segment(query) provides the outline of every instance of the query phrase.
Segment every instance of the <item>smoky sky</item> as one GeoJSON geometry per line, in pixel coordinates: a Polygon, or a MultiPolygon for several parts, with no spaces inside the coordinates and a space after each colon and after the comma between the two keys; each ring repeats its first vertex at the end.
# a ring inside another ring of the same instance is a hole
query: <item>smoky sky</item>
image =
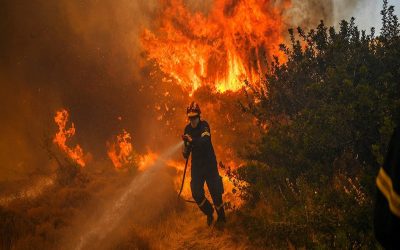
{"type": "MultiPolygon", "coordinates": [[[[52,135],[57,130],[52,119],[56,110],[66,108],[70,113],[71,120],[75,123],[76,131],[71,143],[78,143],[95,157],[105,157],[105,142],[124,128],[131,132],[137,150],[145,151],[151,139],[153,146],[167,144],[176,134],[157,129],[155,103],[166,91],[162,85],[148,75],[155,69],[153,65],[146,60],[145,54],[141,48],[139,38],[143,28],[157,27],[158,21],[157,15],[160,5],[158,1],[98,0],[72,1],[68,0],[52,1],[43,0],[17,1],[1,1],[0,12],[0,114],[1,119],[0,146],[0,178],[15,178],[22,173],[32,172],[43,167],[48,160],[40,145],[44,135],[52,135]]],[[[288,26],[312,26],[324,18],[330,25],[333,21],[333,0],[311,0],[305,1],[293,0],[293,9],[284,11],[288,18],[288,26]]],[[[192,11],[202,11],[205,15],[214,1],[200,1],[191,0],[185,2],[192,11]]],[[[351,9],[356,1],[348,1],[346,8],[351,9]]],[[[173,103],[184,104],[185,98],[180,98],[173,103]]],[[[177,106],[175,112],[184,112],[184,107],[177,106]]],[[[170,95],[179,96],[183,93],[178,90],[170,95]]]]}

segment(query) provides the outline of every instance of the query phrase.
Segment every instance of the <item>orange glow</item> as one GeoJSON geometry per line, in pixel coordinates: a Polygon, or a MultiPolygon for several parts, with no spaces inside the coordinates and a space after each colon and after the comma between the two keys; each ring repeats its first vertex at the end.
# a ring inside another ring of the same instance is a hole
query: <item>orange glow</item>
{"type": "Polygon", "coordinates": [[[148,60],[154,60],[161,70],[172,78],[191,94],[201,86],[209,86],[216,92],[237,91],[244,87],[244,80],[254,83],[259,82],[261,72],[265,72],[267,63],[264,59],[271,60],[274,54],[284,61],[284,56],[279,50],[279,46],[284,40],[282,34],[285,28],[282,18],[282,10],[290,4],[289,0],[279,2],[267,0],[232,1],[226,0],[216,0],[207,15],[203,13],[189,11],[182,0],[166,0],[160,15],[160,27],[155,32],[147,29],[142,33],[142,44],[148,55],[148,60]]]}
{"type": "Polygon", "coordinates": [[[113,164],[116,169],[120,169],[124,167],[124,166],[128,166],[134,164],[134,154],[132,145],[131,141],[131,137],[129,133],[125,130],[123,130],[123,134],[117,135],[117,139],[115,143],[107,143],[108,150],[107,153],[113,164]]]}
{"type": "Polygon", "coordinates": [[[75,128],[74,123],[71,123],[71,127],[67,129],[66,126],[68,121],[69,115],[67,110],[64,109],[60,111],[57,111],[53,121],[58,125],[59,131],[55,135],[53,141],[55,144],[73,160],[79,165],[84,168],[85,162],[83,156],[83,151],[79,144],[72,148],[68,147],[66,144],[68,138],[72,137],[75,133],[75,128]]]}
{"type": "Polygon", "coordinates": [[[151,151],[147,152],[149,153],[139,156],[139,170],[144,170],[148,168],[150,166],[154,164],[159,156],[159,155],[151,151]]]}

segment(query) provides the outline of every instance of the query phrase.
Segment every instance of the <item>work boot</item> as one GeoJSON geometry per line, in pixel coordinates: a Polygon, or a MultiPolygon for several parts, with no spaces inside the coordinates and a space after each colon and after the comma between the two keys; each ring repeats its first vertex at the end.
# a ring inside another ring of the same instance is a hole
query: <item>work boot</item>
{"type": "Polygon", "coordinates": [[[211,226],[214,219],[212,214],[208,215],[207,216],[207,225],[210,226],[211,226]]]}
{"type": "Polygon", "coordinates": [[[221,229],[222,230],[226,222],[226,220],[224,208],[223,204],[220,205],[215,208],[218,216],[215,225],[217,229],[221,229]]]}
{"type": "Polygon", "coordinates": [[[226,223],[226,219],[225,216],[218,216],[216,223],[222,224],[226,223]]]}
{"type": "Polygon", "coordinates": [[[218,217],[215,224],[215,228],[218,230],[223,230],[225,226],[226,220],[224,213],[223,215],[218,214],[218,217]]]}
{"type": "Polygon", "coordinates": [[[225,223],[226,221],[225,213],[223,204],[221,205],[220,206],[215,208],[216,211],[218,216],[217,221],[218,222],[220,222],[225,223]]]}

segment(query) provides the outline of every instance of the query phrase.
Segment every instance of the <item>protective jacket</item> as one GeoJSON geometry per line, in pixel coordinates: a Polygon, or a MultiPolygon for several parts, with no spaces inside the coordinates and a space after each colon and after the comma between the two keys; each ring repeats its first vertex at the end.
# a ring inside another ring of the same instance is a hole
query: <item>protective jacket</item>
{"type": "Polygon", "coordinates": [[[376,180],[377,190],[374,221],[374,228],[376,237],[385,249],[400,249],[400,127],[397,127],[394,132],[390,141],[388,151],[383,165],[380,169],[376,180]]]}
{"type": "Polygon", "coordinates": [[[192,166],[192,170],[202,172],[207,171],[207,168],[211,168],[216,167],[217,163],[215,154],[211,140],[211,134],[209,125],[205,120],[200,120],[198,125],[194,128],[189,124],[185,127],[184,134],[189,134],[192,138],[192,142],[188,146],[192,153],[192,161],[191,159],[192,166]]]}
{"type": "Polygon", "coordinates": [[[186,145],[183,154],[186,159],[189,156],[190,150],[192,154],[191,166],[191,187],[192,195],[194,199],[203,213],[209,216],[212,216],[214,210],[211,203],[207,199],[205,196],[204,187],[204,183],[206,183],[210,192],[218,218],[223,221],[225,220],[225,214],[223,205],[222,194],[224,193],[222,180],[218,172],[217,162],[214,150],[212,145],[210,128],[207,122],[201,119],[195,129],[189,124],[185,127],[184,134],[190,135],[192,139],[191,143],[186,145]]]}

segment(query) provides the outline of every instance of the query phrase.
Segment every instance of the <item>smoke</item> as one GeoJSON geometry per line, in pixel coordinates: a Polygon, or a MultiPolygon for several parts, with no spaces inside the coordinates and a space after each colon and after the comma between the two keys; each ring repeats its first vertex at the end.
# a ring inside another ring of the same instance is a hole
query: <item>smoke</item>
{"type": "Polygon", "coordinates": [[[112,4],[108,1],[62,1],[50,2],[43,0],[35,0],[20,4],[10,1],[2,1],[0,20],[0,32],[2,36],[0,44],[0,108],[2,128],[0,132],[0,160],[2,164],[0,179],[16,179],[36,171],[43,171],[48,160],[40,145],[44,134],[51,136],[56,129],[52,121],[55,111],[64,107],[69,110],[77,128],[76,141],[80,141],[83,147],[97,158],[105,157],[105,141],[123,128],[133,132],[136,147],[144,151],[148,145],[144,145],[145,130],[153,117],[152,96],[138,90],[143,86],[148,84],[142,77],[141,56],[137,38],[142,27],[148,24],[155,6],[155,1],[119,1],[112,4]]]}
{"type": "Polygon", "coordinates": [[[287,17],[289,27],[302,27],[303,29],[307,29],[314,28],[322,20],[328,25],[333,26],[340,22],[340,20],[345,19],[349,19],[353,13],[358,4],[362,2],[361,0],[309,0],[305,1],[299,0],[292,0],[292,4],[285,14],[287,17]]]}
{"type": "MultiPolygon", "coordinates": [[[[286,17],[288,27],[296,27],[300,26],[306,29],[315,27],[322,19],[328,25],[336,25],[343,19],[349,19],[361,5],[372,5],[371,0],[293,0],[270,0],[263,3],[267,5],[277,6],[282,5],[289,6],[283,10],[283,13],[286,17]],[[291,3],[286,5],[285,3],[291,3]]],[[[192,0],[184,0],[185,3],[188,8],[194,12],[200,12],[207,14],[213,4],[213,0],[200,1],[192,0]]],[[[230,5],[235,6],[239,1],[227,1],[230,5]]]]}
{"type": "MultiPolygon", "coordinates": [[[[359,6],[361,2],[364,6],[369,0],[360,1],[358,0],[335,0],[333,4],[333,14],[335,25],[341,21],[342,19],[349,20],[355,13],[355,11],[359,6]]],[[[378,8],[376,11],[379,12],[378,8]]]]}

